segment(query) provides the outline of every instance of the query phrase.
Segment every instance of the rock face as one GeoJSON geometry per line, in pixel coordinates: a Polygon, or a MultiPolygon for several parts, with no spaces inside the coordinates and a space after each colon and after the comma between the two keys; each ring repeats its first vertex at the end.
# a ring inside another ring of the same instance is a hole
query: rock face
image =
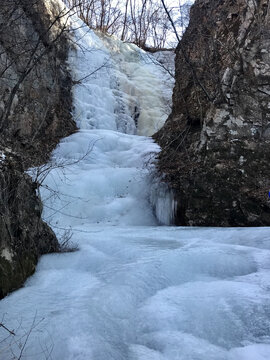
{"type": "Polygon", "coordinates": [[[60,249],[57,240],[53,232],[41,219],[42,205],[36,194],[36,185],[24,171],[29,167],[39,165],[49,158],[51,151],[62,137],[66,136],[76,130],[75,124],[71,116],[72,98],[71,89],[72,83],[66,62],[68,53],[67,29],[62,19],[65,14],[53,1],[33,0],[2,0],[0,6],[0,298],[22,285],[26,278],[33,273],[39,256],[60,249]]]}
{"type": "Polygon", "coordinates": [[[269,150],[270,140],[270,4],[268,0],[197,0],[191,10],[190,24],[177,49],[176,60],[176,84],[173,96],[173,111],[165,125],[155,136],[162,148],[159,163],[159,168],[174,191],[178,204],[174,223],[182,225],[225,226],[253,226],[270,225],[270,202],[267,197],[270,186],[270,154],[269,150]]]}
{"type": "Polygon", "coordinates": [[[72,96],[71,91],[72,81],[68,71],[66,63],[69,47],[67,40],[68,30],[64,17],[68,11],[60,8],[58,2],[41,0],[2,0],[0,7],[0,119],[1,142],[4,146],[8,145],[15,151],[20,152],[25,162],[25,168],[33,165],[35,158],[37,163],[48,158],[52,150],[61,137],[69,135],[76,128],[71,116],[72,96]],[[31,153],[31,162],[28,158],[31,153]],[[26,152],[27,156],[23,157],[26,152]]]}
{"type": "Polygon", "coordinates": [[[29,176],[23,172],[19,164],[19,159],[14,158],[9,153],[4,161],[0,161],[0,262],[0,299],[13,290],[21,286],[27,277],[33,273],[39,256],[46,253],[57,251],[59,248],[58,242],[52,230],[41,219],[42,205],[35,192],[36,187],[29,176]]]}

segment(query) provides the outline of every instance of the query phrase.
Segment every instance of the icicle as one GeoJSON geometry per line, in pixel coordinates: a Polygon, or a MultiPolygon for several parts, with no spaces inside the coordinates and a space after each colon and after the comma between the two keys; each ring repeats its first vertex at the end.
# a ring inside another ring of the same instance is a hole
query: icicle
{"type": "Polygon", "coordinates": [[[153,207],[155,215],[159,222],[163,225],[174,225],[175,216],[177,208],[177,202],[174,195],[173,191],[164,183],[163,183],[160,178],[153,182],[152,189],[151,187],[150,201],[153,207]]]}

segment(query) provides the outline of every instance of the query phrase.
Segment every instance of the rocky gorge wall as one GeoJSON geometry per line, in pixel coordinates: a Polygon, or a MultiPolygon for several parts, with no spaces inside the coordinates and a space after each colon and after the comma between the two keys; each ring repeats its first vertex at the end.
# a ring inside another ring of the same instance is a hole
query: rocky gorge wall
{"type": "Polygon", "coordinates": [[[0,161],[0,265],[0,299],[13,290],[21,286],[28,276],[32,275],[40,255],[60,250],[59,245],[54,233],[41,219],[42,207],[41,201],[36,194],[36,186],[28,175],[24,173],[22,168],[19,164],[15,154],[6,154],[5,161],[0,161]]]}
{"type": "Polygon", "coordinates": [[[268,0],[197,0],[191,9],[190,24],[176,50],[176,85],[174,89],[172,113],[162,129],[154,136],[162,148],[159,160],[159,169],[173,190],[177,204],[175,224],[182,225],[223,226],[253,226],[270,225],[270,203],[268,199],[268,192],[270,188],[270,68],[270,6],[268,0]]]}
{"type": "Polygon", "coordinates": [[[2,0],[0,7],[0,118],[1,143],[5,146],[9,145],[14,151],[20,152],[22,156],[27,153],[24,157],[25,167],[32,166],[36,159],[38,164],[41,159],[48,159],[50,152],[61,137],[66,136],[76,128],[71,116],[72,97],[71,92],[72,81],[68,71],[66,63],[69,47],[67,42],[68,34],[68,27],[65,21],[65,16],[68,15],[67,10],[60,8],[58,2],[41,0],[2,0]],[[33,154],[30,163],[27,158],[29,154],[33,154]]]}
{"type": "Polygon", "coordinates": [[[35,266],[40,255],[58,250],[59,246],[55,235],[41,219],[42,205],[36,193],[37,186],[25,172],[29,167],[40,165],[49,158],[51,150],[55,147],[60,138],[68,135],[77,129],[71,116],[72,100],[71,88],[72,82],[66,62],[69,48],[68,41],[68,29],[64,20],[65,12],[58,7],[57,3],[40,0],[2,0],[0,6],[0,195],[0,298],[22,285],[26,278],[33,273],[35,266]]]}

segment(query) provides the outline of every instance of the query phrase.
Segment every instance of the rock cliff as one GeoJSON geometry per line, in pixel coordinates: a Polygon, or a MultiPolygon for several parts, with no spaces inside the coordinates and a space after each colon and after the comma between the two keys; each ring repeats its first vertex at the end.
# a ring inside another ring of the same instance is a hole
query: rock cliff
{"type": "Polygon", "coordinates": [[[16,158],[16,155],[6,152],[5,159],[0,162],[0,262],[0,299],[13,290],[22,285],[26,278],[34,272],[37,261],[40,255],[58,250],[59,246],[56,238],[52,230],[41,219],[42,205],[40,200],[35,193],[36,186],[28,175],[24,173],[22,168],[19,164],[20,158],[16,158]]]}
{"type": "Polygon", "coordinates": [[[6,146],[8,144],[14,151],[18,151],[23,157],[25,167],[32,166],[36,159],[37,163],[48,158],[50,152],[60,138],[69,134],[75,129],[75,125],[70,114],[72,103],[71,87],[72,81],[67,69],[66,63],[69,46],[67,42],[68,30],[65,20],[67,10],[59,8],[58,2],[41,0],[2,0],[0,7],[0,118],[1,143],[6,146]],[[31,161],[28,160],[31,153],[31,161]],[[23,156],[25,152],[28,156],[23,156]]]}
{"type": "Polygon", "coordinates": [[[54,234],[50,229],[41,219],[42,205],[36,193],[36,186],[24,171],[29,167],[39,165],[49,158],[51,151],[61,138],[77,130],[71,116],[72,98],[71,89],[72,83],[66,62],[69,48],[67,36],[68,32],[64,19],[65,11],[61,10],[54,1],[32,0],[2,0],[0,6],[0,195],[0,298],[22,285],[26,278],[33,273],[39,256],[43,254],[58,250],[59,246],[54,234]]]}
{"type": "Polygon", "coordinates": [[[173,189],[178,204],[175,216],[175,224],[182,225],[222,226],[253,226],[270,225],[270,204],[267,193],[270,189],[270,154],[269,150],[270,140],[270,4],[268,0],[197,0],[191,10],[190,24],[176,50],[176,84],[173,96],[173,111],[165,125],[155,136],[162,149],[159,160],[159,170],[165,175],[165,179],[173,189]]]}

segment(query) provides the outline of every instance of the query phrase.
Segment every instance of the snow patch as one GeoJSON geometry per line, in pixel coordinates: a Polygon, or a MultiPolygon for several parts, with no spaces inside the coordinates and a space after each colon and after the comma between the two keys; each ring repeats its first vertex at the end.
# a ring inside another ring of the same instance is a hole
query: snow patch
{"type": "Polygon", "coordinates": [[[4,161],[5,161],[6,157],[5,153],[2,151],[0,151],[0,163],[4,161]]]}
{"type": "Polygon", "coordinates": [[[5,248],[1,250],[1,254],[0,256],[5,258],[7,261],[11,262],[13,257],[13,254],[10,249],[6,247],[7,248],[5,248]]]}

